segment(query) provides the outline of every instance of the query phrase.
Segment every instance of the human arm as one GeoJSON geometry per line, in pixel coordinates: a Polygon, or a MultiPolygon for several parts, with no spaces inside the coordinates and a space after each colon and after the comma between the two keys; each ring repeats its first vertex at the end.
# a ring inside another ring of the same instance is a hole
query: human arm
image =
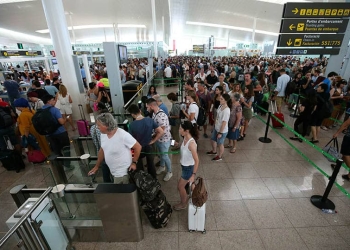
{"type": "Polygon", "coordinates": [[[233,130],[232,129],[233,133],[237,128],[238,130],[242,117],[242,111],[238,112],[236,112],[236,122],[235,122],[233,130]]]}
{"type": "Polygon", "coordinates": [[[189,145],[188,147],[192,154],[192,156],[194,160],[194,167],[193,172],[189,180],[190,183],[193,183],[196,177],[196,174],[198,170],[199,163],[199,159],[197,151],[197,145],[194,140],[192,140],[189,145]]]}
{"type": "Polygon", "coordinates": [[[88,175],[94,175],[98,170],[101,164],[104,159],[104,153],[103,148],[100,148],[99,152],[98,153],[98,158],[96,163],[94,167],[95,168],[93,168],[89,171],[88,175]]]}
{"type": "Polygon", "coordinates": [[[70,94],[69,97],[69,103],[72,103],[72,100],[70,94]]]}
{"type": "Polygon", "coordinates": [[[222,137],[222,132],[220,131],[224,131],[225,127],[227,123],[227,121],[222,121],[221,126],[217,134],[217,137],[220,138],[222,137]]]}
{"type": "Polygon", "coordinates": [[[336,138],[341,132],[342,134],[342,131],[346,129],[346,128],[350,126],[350,119],[347,119],[340,127],[337,132],[333,135],[333,138],[336,138]]]}
{"type": "Polygon", "coordinates": [[[163,128],[159,126],[159,128],[158,126],[155,130],[155,137],[153,138],[152,139],[149,144],[150,145],[151,145],[157,141],[163,136],[164,132],[163,128]]]}
{"type": "Polygon", "coordinates": [[[142,147],[137,141],[133,146],[132,149],[134,150],[134,154],[133,161],[129,168],[129,171],[134,170],[136,170],[136,165],[140,155],[142,147]]]}

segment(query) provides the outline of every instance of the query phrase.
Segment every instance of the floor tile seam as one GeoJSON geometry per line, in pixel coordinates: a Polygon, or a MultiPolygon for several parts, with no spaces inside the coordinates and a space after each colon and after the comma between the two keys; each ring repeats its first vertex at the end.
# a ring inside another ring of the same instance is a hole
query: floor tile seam
{"type": "Polygon", "coordinates": [[[220,236],[220,232],[227,232],[242,231],[256,231],[258,234],[261,242],[265,250],[266,249],[268,248],[265,246],[264,242],[259,234],[258,230],[254,229],[238,229],[234,230],[219,230],[217,231],[219,239],[219,241],[221,245],[221,249],[223,249],[222,242],[221,243],[222,239],[220,236]]]}

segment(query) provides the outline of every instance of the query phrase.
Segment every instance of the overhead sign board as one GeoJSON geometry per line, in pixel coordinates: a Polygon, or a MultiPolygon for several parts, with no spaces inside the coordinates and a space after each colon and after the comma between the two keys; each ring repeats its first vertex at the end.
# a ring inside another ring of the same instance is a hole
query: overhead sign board
{"type": "Polygon", "coordinates": [[[290,49],[277,49],[276,51],[276,55],[322,55],[320,54],[327,55],[335,55],[339,54],[340,48],[324,49],[297,49],[294,48],[290,49]]]}
{"type": "Polygon", "coordinates": [[[283,19],[281,26],[280,33],[345,33],[349,20],[350,19],[315,19],[312,18],[308,19],[283,19]]]}
{"type": "Polygon", "coordinates": [[[292,2],[284,4],[283,18],[305,18],[309,17],[314,18],[329,18],[346,17],[350,17],[350,3],[321,3],[295,3],[292,2]]]}
{"type": "Polygon", "coordinates": [[[92,53],[89,51],[73,51],[73,54],[76,55],[83,55],[84,54],[89,55],[92,53]]]}
{"type": "Polygon", "coordinates": [[[340,47],[342,44],[344,36],[344,34],[283,34],[279,35],[278,43],[278,47],[340,47]]]}
{"type": "Polygon", "coordinates": [[[196,53],[204,53],[204,45],[193,45],[193,52],[196,53]]]}
{"type": "Polygon", "coordinates": [[[14,56],[38,56],[42,55],[42,52],[40,51],[22,51],[24,50],[20,51],[10,50],[6,51],[2,50],[1,52],[0,50],[1,56],[7,57],[14,56]]]}

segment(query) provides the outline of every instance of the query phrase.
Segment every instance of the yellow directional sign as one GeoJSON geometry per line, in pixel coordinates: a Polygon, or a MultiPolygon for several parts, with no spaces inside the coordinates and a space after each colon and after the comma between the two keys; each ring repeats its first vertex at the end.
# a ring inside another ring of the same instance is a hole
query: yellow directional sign
{"type": "Polygon", "coordinates": [[[295,24],[291,24],[289,27],[290,30],[292,30],[296,28],[297,27],[293,25],[295,24]]]}
{"type": "Polygon", "coordinates": [[[297,27],[297,31],[304,31],[305,24],[303,23],[298,23],[297,27]]]}
{"type": "Polygon", "coordinates": [[[302,39],[298,39],[300,38],[296,39],[295,38],[294,45],[295,46],[301,46],[302,42],[302,39]]]}
{"type": "Polygon", "coordinates": [[[307,2],[303,3],[293,2],[287,2],[284,6],[283,14],[282,18],[300,18],[304,17],[323,18],[331,17],[333,18],[337,17],[341,18],[346,17],[350,17],[350,2],[340,2],[336,3],[332,2],[319,2],[315,3],[307,2]]]}
{"type": "Polygon", "coordinates": [[[292,44],[292,40],[290,39],[285,43],[289,46],[293,45],[292,44]]]}

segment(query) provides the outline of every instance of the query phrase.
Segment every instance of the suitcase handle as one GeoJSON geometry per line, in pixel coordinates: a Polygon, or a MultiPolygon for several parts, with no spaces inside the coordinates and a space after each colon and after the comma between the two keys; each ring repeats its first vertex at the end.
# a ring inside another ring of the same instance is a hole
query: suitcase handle
{"type": "Polygon", "coordinates": [[[82,104],[80,104],[78,105],[81,117],[82,120],[86,120],[83,108],[82,104]]]}
{"type": "Polygon", "coordinates": [[[277,106],[276,101],[271,100],[271,112],[273,113],[277,113],[277,106]]]}

